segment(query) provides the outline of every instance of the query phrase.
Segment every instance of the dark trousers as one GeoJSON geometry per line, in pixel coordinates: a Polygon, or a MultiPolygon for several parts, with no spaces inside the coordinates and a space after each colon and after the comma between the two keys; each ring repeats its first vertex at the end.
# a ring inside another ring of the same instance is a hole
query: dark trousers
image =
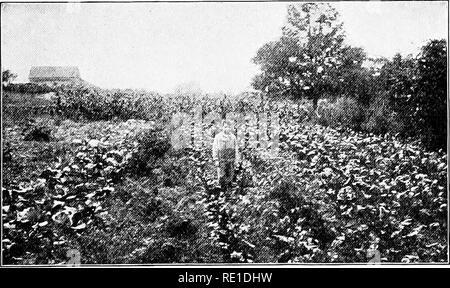
{"type": "Polygon", "coordinates": [[[219,164],[218,172],[219,176],[219,182],[221,186],[225,186],[227,187],[232,185],[230,184],[234,181],[235,175],[235,165],[234,161],[220,161],[219,164]]]}

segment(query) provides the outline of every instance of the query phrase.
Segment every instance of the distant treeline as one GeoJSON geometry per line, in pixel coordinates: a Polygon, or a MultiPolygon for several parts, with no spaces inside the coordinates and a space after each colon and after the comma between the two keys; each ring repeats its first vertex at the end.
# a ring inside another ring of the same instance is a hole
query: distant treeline
{"type": "Polygon", "coordinates": [[[11,83],[7,85],[3,85],[3,91],[10,92],[22,93],[27,94],[38,94],[54,92],[56,88],[53,88],[45,84],[29,83],[11,83]]]}

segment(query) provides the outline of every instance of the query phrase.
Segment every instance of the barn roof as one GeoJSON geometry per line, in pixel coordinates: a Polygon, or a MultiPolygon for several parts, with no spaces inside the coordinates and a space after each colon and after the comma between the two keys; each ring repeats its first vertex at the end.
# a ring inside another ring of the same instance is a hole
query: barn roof
{"type": "Polygon", "coordinates": [[[78,67],[72,66],[34,66],[36,67],[31,67],[30,72],[29,78],[80,78],[80,73],[78,67]]]}

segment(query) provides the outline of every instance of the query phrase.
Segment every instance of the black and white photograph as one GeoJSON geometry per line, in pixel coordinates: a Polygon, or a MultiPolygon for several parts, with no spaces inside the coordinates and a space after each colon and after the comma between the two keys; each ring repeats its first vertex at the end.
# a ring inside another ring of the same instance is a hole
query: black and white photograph
{"type": "MultiPolygon", "coordinates": [[[[15,2],[1,2],[1,151],[1,265],[16,267],[55,266],[59,267],[216,265],[249,266],[412,266],[449,264],[448,237],[448,63],[447,46],[449,30],[448,1],[279,1],[221,1],[15,2]]],[[[198,279],[186,273],[179,281],[215,282],[209,275],[198,279]]]]}

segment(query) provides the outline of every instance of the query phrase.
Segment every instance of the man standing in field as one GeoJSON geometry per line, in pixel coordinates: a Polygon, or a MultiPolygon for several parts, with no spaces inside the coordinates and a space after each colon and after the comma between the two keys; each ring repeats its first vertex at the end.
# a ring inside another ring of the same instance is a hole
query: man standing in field
{"type": "Polygon", "coordinates": [[[235,136],[232,132],[232,124],[230,120],[223,119],[221,123],[221,131],[215,136],[212,149],[213,157],[214,162],[217,169],[217,173],[219,182],[222,187],[229,187],[231,184],[235,175],[235,169],[237,166],[239,157],[238,150],[238,146],[237,141],[235,136]]]}

